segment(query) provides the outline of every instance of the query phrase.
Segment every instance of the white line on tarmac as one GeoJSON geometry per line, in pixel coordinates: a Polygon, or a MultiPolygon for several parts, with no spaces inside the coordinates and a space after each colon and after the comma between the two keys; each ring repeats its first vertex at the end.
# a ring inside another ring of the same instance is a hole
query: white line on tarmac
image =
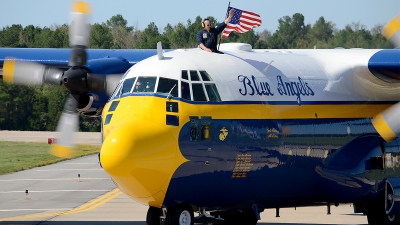
{"type": "MultiPolygon", "coordinates": [[[[70,180],[77,180],[77,178],[56,178],[54,179],[20,179],[4,180],[0,180],[0,182],[6,182],[23,181],[53,181],[70,180]]],[[[80,180],[108,180],[112,178],[110,178],[80,178],[80,180]]]]}
{"type": "Polygon", "coordinates": [[[70,210],[73,208],[55,208],[53,209],[10,209],[0,210],[0,212],[8,212],[23,211],[59,211],[70,210]]]}
{"type": "Polygon", "coordinates": [[[41,172],[56,171],[82,171],[89,170],[93,171],[100,170],[104,170],[100,168],[101,169],[58,169],[42,170],[34,170],[37,171],[41,172]]]}
{"type": "MultiPolygon", "coordinates": [[[[111,190],[44,190],[42,191],[29,191],[29,193],[40,193],[57,192],[104,192],[104,191],[108,192],[111,190]]],[[[25,191],[0,191],[0,194],[17,193],[25,193],[25,191]]]]}
{"type": "Polygon", "coordinates": [[[98,163],[63,163],[65,164],[69,164],[82,165],[89,165],[100,164],[98,163]]]}

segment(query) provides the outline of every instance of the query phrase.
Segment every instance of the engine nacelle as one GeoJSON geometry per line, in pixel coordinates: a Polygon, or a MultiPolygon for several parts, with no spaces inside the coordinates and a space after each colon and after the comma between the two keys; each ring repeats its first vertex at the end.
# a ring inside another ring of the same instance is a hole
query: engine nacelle
{"type": "Polygon", "coordinates": [[[89,93],[87,94],[81,95],[78,102],[79,104],[77,110],[82,113],[86,116],[92,117],[96,117],[101,115],[103,107],[109,98],[107,96],[103,94],[93,93],[89,93]]]}

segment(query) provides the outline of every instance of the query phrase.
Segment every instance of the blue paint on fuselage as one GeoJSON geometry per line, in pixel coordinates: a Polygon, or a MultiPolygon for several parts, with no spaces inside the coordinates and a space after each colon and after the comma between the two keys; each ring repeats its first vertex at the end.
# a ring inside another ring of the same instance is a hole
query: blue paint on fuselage
{"type": "MultiPolygon", "coordinates": [[[[370,157],[381,157],[383,154],[380,146],[383,141],[376,133],[369,118],[363,119],[319,119],[287,120],[212,120],[211,140],[202,140],[202,122],[200,117],[197,121],[192,117],[192,121],[184,125],[179,135],[179,146],[183,156],[189,160],[178,168],[171,180],[164,203],[168,207],[183,202],[212,209],[250,209],[251,205],[256,203],[260,209],[265,208],[312,205],[321,202],[358,202],[372,197],[375,184],[385,178],[385,174],[380,171],[376,174],[369,164],[370,157]],[[220,136],[224,127],[228,132],[226,139],[220,141],[220,136]],[[193,130],[192,129],[197,126],[197,141],[193,130]]],[[[398,143],[394,143],[397,148],[393,154],[399,154],[398,143]]],[[[399,168],[395,172],[399,177],[399,168]]]]}

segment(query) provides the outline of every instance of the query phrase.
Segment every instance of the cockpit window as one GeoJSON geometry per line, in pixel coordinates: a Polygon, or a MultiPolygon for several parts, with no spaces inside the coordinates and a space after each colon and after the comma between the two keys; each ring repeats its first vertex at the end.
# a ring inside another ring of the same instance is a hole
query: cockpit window
{"type": "Polygon", "coordinates": [[[190,89],[189,84],[186,82],[181,82],[181,97],[184,99],[191,100],[190,89]]]}
{"type": "Polygon", "coordinates": [[[131,69],[128,69],[124,74],[121,79],[125,79],[125,78],[129,73],[131,69]]]}
{"type": "Polygon", "coordinates": [[[182,77],[181,75],[182,79],[188,80],[188,74],[186,70],[182,70],[182,77]]]}
{"type": "Polygon", "coordinates": [[[203,70],[199,71],[195,70],[181,70],[182,77],[180,88],[180,97],[183,99],[203,102],[207,101],[214,102],[221,102],[221,98],[218,92],[216,85],[213,81],[212,77],[208,73],[208,72],[203,70]]]}
{"type": "Polygon", "coordinates": [[[135,88],[134,86],[133,92],[153,92],[154,94],[155,85],[156,81],[156,77],[139,77],[136,83],[135,84],[135,88]]]}
{"type": "Polygon", "coordinates": [[[124,82],[120,81],[113,93],[111,97],[109,98],[112,99],[116,97],[116,96],[120,94],[120,91],[123,83],[124,82]]]}
{"type": "Polygon", "coordinates": [[[203,88],[203,84],[199,83],[193,83],[192,85],[193,95],[194,101],[207,101],[207,99],[204,92],[203,88]]]}
{"type": "Polygon", "coordinates": [[[203,81],[212,81],[211,77],[209,75],[206,71],[199,71],[203,81]]]}
{"type": "Polygon", "coordinates": [[[207,84],[206,82],[205,87],[208,94],[209,100],[209,101],[214,102],[220,102],[221,100],[221,99],[218,92],[216,87],[215,84],[207,84]]]}
{"type": "Polygon", "coordinates": [[[133,85],[134,81],[135,83],[136,77],[132,77],[134,78],[125,79],[123,82],[122,90],[121,94],[130,93],[132,89],[133,85]]]}
{"type": "Polygon", "coordinates": [[[200,81],[200,79],[198,75],[197,71],[192,70],[191,69],[190,74],[191,81],[200,81]]]}
{"type": "Polygon", "coordinates": [[[161,77],[159,80],[157,91],[157,93],[162,94],[169,94],[171,91],[171,95],[174,97],[178,97],[178,81],[176,80],[164,78],[161,77]]]}

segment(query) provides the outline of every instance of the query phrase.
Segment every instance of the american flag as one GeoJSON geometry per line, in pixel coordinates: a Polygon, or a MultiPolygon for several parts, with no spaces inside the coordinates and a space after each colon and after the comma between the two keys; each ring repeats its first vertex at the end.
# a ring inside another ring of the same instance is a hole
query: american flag
{"type": "Polygon", "coordinates": [[[242,33],[246,32],[255,27],[259,27],[262,23],[261,18],[258,14],[251,12],[234,8],[232,7],[228,7],[227,14],[227,18],[229,14],[229,11],[233,8],[235,11],[230,23],[228,23],[222,34],[222,38],[228,38],[229,34],[234,30],[238,33],[242,33]]]}

